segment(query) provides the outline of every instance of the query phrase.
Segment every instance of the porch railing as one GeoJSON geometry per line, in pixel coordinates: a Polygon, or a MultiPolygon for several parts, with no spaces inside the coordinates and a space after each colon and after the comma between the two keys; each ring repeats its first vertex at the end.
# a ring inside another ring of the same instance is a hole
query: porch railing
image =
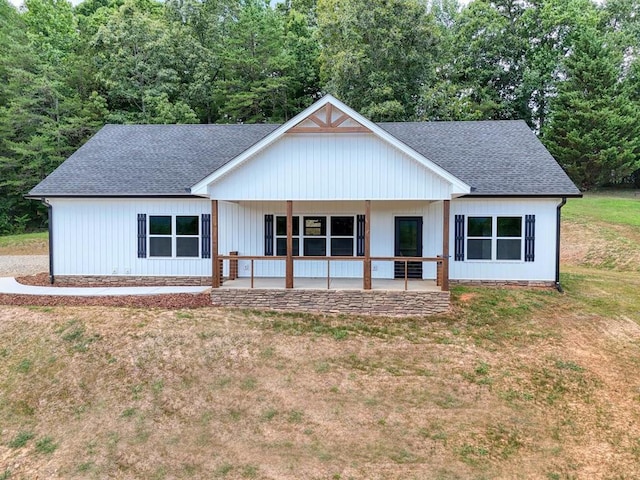
{"type": "MultiPolygon", "coordinates": [[[[434,257],[394,257],[369,257],[370,262],[383,262],[387,261],[404,263],[404,290],[408,290],[409,274],[409,264],[415,262],[425,263],[429,262],[436,263],[437,268],[436,283],[438,286],[442,286],[442,270],[448,260],[442,256],[434,257]]],[[[237,261],[250,261],[250,288],[254,288],[255,274],[255,262],[260,261],[287,261],[287,256],[255,256],[233,255],[218,255],[221,279],[225,260],[230,262],[229,272],[233,274],[231,279],[235,279],[239,271],[237,261]]],[[[327,285],[327,289],[330,289],[331,277],[331,262],[364,262],[366,257],[337,257],[315,256],[295,256],[293,259],[294,263],[302,261],[319,261],[326,262],[327,268],[327,273],[326,277],[327,285]]]]}

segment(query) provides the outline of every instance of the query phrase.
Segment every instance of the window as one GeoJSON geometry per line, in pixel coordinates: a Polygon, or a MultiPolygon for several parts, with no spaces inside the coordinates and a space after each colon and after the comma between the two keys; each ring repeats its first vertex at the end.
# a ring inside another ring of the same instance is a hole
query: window
{"type": "Polygon", "coordinates": [[[468,222],[467,259],[491,260],[492,228],[492,217],[469,217],[468,222]]]}
{"type": "Polygon", "coordinates": [[[199,228],[198,216],[176,216],[176,257],[199,257],[199,237],[199,228]]]}
{"type": "Polygon", "coordinates": [[[498,260],[519,260],[523,257],[521,256],[522,234],[522,217],[497,217],[497,254],[496,256],[498,260]]]}
{"type": "Polygon", "coordinates": [[[200,234],[199,223],[199,216],[168,216],[170,215],[157,216],[149,215],[149,257],[199,257],[200,234]]]}
{"type": "MultiPolygon", "coordinates": [[[[276,219],[276,255],[281,256],[286,256],[287,252],[287,238],[286,223],[287,217],[283,216],[278,216],[276,219]]],[[[292,227],[293,233],[293,256],[299,256],[299,216],[292,216],[293,223],[292,227]]]]}
{"type": "MultiPolygon", "coordinates": [[[[293,232],[293,255],[297,256],[301,254],[305,256],[326,256],[328,251],[333,256],[353,256],[354,252],[356,233],[356,224],[354,216],[307,216],[301,217],[294,215],[292,228],[293,232]],[[299,251],[302,244],[302,252],[299,251]]],[[[275,216],[275,251],[278,256],[286,256],[286,216],[275,216]]]]}
{"type": "Polygon", "coordinates": [[[326,217],[304,217],[304,256],[326,256],[326,217]]]}
{"type": "Polygon", "coordinates": [[[341,216],[339,217],[331,217],[331,256],[353,256],[354,244],[354,218],[347,216],[341,216]]]}
{"type": "Polygon", "coordinates": [[[522,217],[495,217],[485,216],[483,217],[469,217],[467,225],[467,260],[522,260],[522,217]]]}
{"type": "Polygon", "coordinates": [[[172,257],[172,227],[171,216],[149,216],[149,255],[152,257],[172,257]]]}

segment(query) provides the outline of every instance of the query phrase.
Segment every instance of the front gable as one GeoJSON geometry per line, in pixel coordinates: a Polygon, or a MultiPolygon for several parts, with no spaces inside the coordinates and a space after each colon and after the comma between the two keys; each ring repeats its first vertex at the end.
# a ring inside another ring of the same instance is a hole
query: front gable
{"type": "Polygon", "coordinates": [[[377,200],[400,199],[447,199],[469,193],[471,188],[466,184],[331,96],[327,95],[224,166],[191,187],[192,194],[227,200],[309,200],[362,199],[377,200]]]}

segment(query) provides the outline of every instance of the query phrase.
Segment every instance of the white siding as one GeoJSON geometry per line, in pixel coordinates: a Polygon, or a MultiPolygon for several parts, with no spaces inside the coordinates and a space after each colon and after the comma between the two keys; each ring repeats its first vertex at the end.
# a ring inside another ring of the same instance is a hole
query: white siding
{"type": "MultiPolygon", "coordinates": [[[[53,206],[54,256],[54,274],[62,275],[211,276],[211,260],[195,258],[171,259],[137,258],[137,214],[158,215],[198,215],[210,212],[210,200],[204,199],[50,199],[53,206]]],[[[464,280],[527,280],[550,281],[555,278],[556,207],[560,199],[458,199],[451,202],[450,263],[450,278],[464,280]],[[488,215],[536,215],[535,261],[454,261],[454,218],[456,214],[481,216],[488,215]]],[[[371,256],[394,256],[394,218],[398,216],[423,216],[423,256],[432,257],[442,253],[442,202],[416,201],[372,202],[371,217],[371,256]]],[[[241,255],[264,256],[264,214],[286,215],[286,202],[219,202],[220,255],[236,250],[241,255]]],[[[356,215],[364,213],[364,201],[322,202],[294,201],[294,215],[356,215]]],[[[331,277],[362,277],[362,261],[331,262],[331,277]]],[[[302,277],[326,277],[326,262],[296,261],[294,275],[302,277]]],[[[255,276],[284,277],[285,262],[278,260],[255,262],[255,276]]],[[[393,278],[393,266],[391,262],[373,262],[373,278],[393,278]]],[[[435,264],[425,263],[423,278],[435,278],[435,264]]],[[[249,276],[249,261],[240,261],[239,275],[249,276]]]]}
{"type": "Polygon", "coordinates": [[[451,196],[451,184],[415,160],[371,134],[287,134],[253,158],[214,182],[209,189],[209,197],[224,200],[400,200],[445,199],[451,196]]]}
{"type": "Polygon", "coordinates": [[[560,199],[510,199],[477,199],[458,199],[451,202],[451,230],[450,243],[451,247],[450,278],[462,280],[512,280],[553,281],[555,277],[556,233],[556,206],[560,203],[560,199]],[[457,214],[465,215],[465,223],[468,216],[523,216],[529,214],[535,215],[535,261],[531,262],[517,261],[484,261],[476,260],[454,261],[454,216],[457,214]]]}
{"type": "Polygon", "coordinates": [[[141,259],[137,258],[137,213],[144,213],[150,215],[199,215],[203,213],[210,213],[210,201],[203,199],[49,199],[53,207],[53,226],[54,246],[53,250],[54,270],[55,275],[124,275],[147,276],[211,276],[211,260],[196,258],[169,259],[151,258],[141,259]]]}
{"type": "MultiPolygon", "coordinates": [[[[372,202],[371,213],[371,256],[394,256],[394,217],[399,216],[423,216],[423,255],[431,257],[442,253],[442,202],[397,201],[399,202],[372,202]]],[[[220,253],[225,255],[232,251],[238,251],[241,256],[264,255],[264,214],[286,215],[286,202],[242,202],[238,203],[220,202],[220,253]]],[[[297,216],[312,215],[353,215],[364,214],[364,202],[358,201],[334,202],[293,202],[293,214],[297,216]]],[[[363,265],[361,261],[331,261],[331,277],[361,278],[363,265]]],[[[326,277],[326,261],[294,261],[294,272],[297,277],[326,277]]],[[[254,272],[255,276],[274,277],[283,277],[285,273],[285,262],[281,260],[255,261],[254,272]]],[[[372,277],[377,278],[393,278],[393,262],[373,262],[372,277]]],[[[250,261],[239,261],[239,276],[250,276],[250,261]]],[[[435,264],[425,263],[424,278],[435,278],[435,264]]]]}

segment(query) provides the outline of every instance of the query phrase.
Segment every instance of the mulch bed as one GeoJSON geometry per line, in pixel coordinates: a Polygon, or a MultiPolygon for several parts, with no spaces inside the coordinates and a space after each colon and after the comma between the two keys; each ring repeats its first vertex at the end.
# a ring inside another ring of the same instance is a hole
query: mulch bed
{"type": "Polygon", "coordinates": [[[37,306],[103,306],[172,309],[212,307],[211,297],[208,293],[188,294],[178,294],[149,295],[139,296],[117,296],[87,297],[39,295],[22,295],[0,294],[0,305],[37,306]]]}
{"type": "MultiPolygon", "coordinates": [[[[86,297],[43,295],[24,295],[0,294],[0,305],[37,306],[103,306],[170,309],[197,308],[212,306],[210,294],[206,293],[192,294],[187,293],[175,294],[149,295],[121,296],[106,296],[86,297]]],[[[49,284],[49,278],[47,272],[34,275],[15,277],[18,283],[35,286],[58,286],[49,284]]]]}
{"type": "Polygon", "coordinates": [[[57,287],[58,285],[54,283],[53,286],[50,282],[48,273],[43,272],[37,274],[18,277],[15,277],[15,279],[18,283],[26,285],[34,286],[57,287]]]}

